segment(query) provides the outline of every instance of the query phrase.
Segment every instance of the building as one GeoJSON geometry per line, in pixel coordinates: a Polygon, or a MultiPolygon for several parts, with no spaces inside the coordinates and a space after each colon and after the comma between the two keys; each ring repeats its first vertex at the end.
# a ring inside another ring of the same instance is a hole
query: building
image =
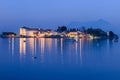
{"type": "Polygon", "coordinates": [[[58,33],[55,31],[48,29],[45,30],[37,28],[31,28],[25,27],[21,27],[20,30],[20,36],[23,37],[39,37],[37,38],[42,37],[49,37],[56,36],[58,33]]]}
{"type": "Polygon", "coordinates": [[[73,38],[79,35],[79,33],[75,31],[74,32],[70,32],[66,35],[69,37],[73,38]]]}
{"type": "Polygon", "coordinates": [[[82,32],[79,32],[79,37],[81,38],[85,38],[86,36],[86,34],[82,32]]]}
{"type": "Polygon", "coordinates": [[[20,36],[27,37],[38,37],[40,33],[40,30],[37,28],[31,28],[25,27],[21,27],[20,30],[20,36]]]}
{"type": "Polygon", "coordinates": [[[12,32],[2,32],[2,33],[1,37],[6,38],[12,38],[16,37],[16,33],[12,32]]]}

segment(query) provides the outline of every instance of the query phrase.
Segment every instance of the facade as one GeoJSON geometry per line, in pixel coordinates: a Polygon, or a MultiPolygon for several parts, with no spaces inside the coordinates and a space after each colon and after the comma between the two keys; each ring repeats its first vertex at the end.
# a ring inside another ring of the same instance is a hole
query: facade
{"type": "Polygon", "coordinates": [[[21,27],[20,30],[20,36],[25,37],[47,37],[56,36],[57,34],[57,32],[55,31],[50,30],[46,30],[35,28],[21,27]]]}
{"type": "Polygon", "coordinates": [[[76,32],[70,32],[66,35],[69,37],[73,38],[79,35],[79,33],[75,31],[76,32]]]}
{"type": "Polygon", "coordinates": [[[38,28],[31,28],[25,27],[21,27],[20,30],[20,36],[32,37],[36,37],[40,35],[39,34],[40,32],[38,28]]]}

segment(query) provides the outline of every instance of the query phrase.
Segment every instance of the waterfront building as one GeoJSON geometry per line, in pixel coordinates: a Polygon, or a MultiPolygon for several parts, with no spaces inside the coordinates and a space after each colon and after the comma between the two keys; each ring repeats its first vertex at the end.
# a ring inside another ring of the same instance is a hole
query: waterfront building
{"type": "Polygon", "coordinates": [[[40,33],[40,30],[37,28],[31,28],[25,27],[21,27],[20,30],[20,36],[29,37],[38,37],[40,33]]]}
{"type": "Polygon", "coordinates": [[[66,35],[69,35],[67,36],[72,38],[78,35],[78,32],[74,31],[76,32],[70,32],[66,35]]]}
{"type": "Polygon", "coordinates": [[[35,28],[21,27],[20,30],[20,36],[25,37],[39,37],[37,38],[42,37],[49,37],[58,35],[59,34],[55,31],[48,29],[44,30],[44,29],[35,28]]]}
{"type": "Polygon", "coordinates": [[[16,33],[12,32],[2,32],[2,33],[1,37],[6,38],[14,38],[16,35],[16,33]]]}

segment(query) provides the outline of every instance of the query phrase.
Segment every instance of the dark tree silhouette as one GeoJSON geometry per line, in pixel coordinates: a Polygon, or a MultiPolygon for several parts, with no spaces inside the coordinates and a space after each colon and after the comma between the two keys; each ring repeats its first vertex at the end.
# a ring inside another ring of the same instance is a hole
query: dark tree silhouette
{"type": "Polygon", "coordinates": [[[109,37],[114,37],[114,33],[111,31],[109,31],[109,37]]]}
{"type": "Polygon", "coordinates": [[[103,37],[107,37],[107,33],[100,29],[95,29],[89,28],[85,31],[89,34],[90,34],[94,36],[103,37]]]}
{"type": "Polygon", "coordinates": [[[57,32],[62,32],[67,31],[67,27],[65,26],[60,26],[62,27],[59,26],[57,30],[57,32]]]}

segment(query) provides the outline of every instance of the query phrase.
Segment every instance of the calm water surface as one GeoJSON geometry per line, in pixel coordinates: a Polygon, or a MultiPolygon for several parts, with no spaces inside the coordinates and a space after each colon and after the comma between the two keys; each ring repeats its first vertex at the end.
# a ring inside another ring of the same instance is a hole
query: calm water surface
{"type": "Polygon", "coordinates": [[[58,39],[42,38],[38,39],[30,38],[23,38],[13,39],[15,38],[9,39],[10,38],[6,39],[0,39],[0,80],[120,80],[120,42],[116,43],[108,40],[87,40],[81,39],[77,42],[72,41],[74,40],[62,39],[58,39]]]}

